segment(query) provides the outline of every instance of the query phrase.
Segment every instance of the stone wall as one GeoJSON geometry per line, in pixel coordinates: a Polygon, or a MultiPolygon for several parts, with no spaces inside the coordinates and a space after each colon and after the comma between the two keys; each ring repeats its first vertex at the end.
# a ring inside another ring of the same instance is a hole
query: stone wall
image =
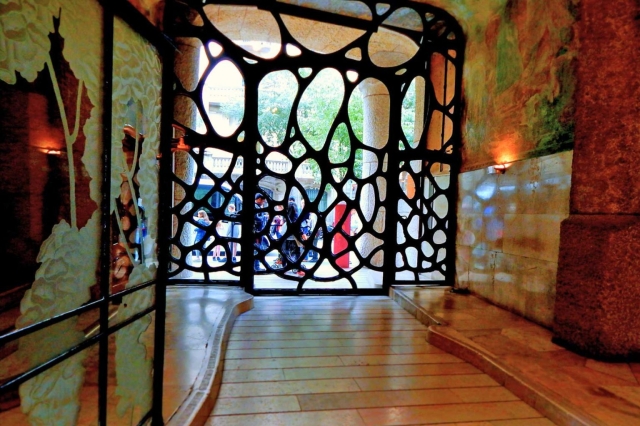
{"type": "Polygon", "coordinates": [[[490,174],[486,168],[464,173],[459,176],[458,226],[456,267],[457,271],[456,285],[470,290],[494,303],[547,327],[552,327],[560,232],[560,223],[569,215],[569,196],[571,181],[572,151],[513,163],[504,174],[490,174]]]}
{"type": "Polygon", "coordinates": [[[554,331],[556,339],[566,345],[596,358],[622,360],[640,359],[640,264],[637,259],[640,248],[640,177],[637,160],[640,156],[640,83],[637,71],[640,67],[640,4],[635,0],[617,0],[613,2],[581,0],[577,31],[581,36],[577,67],[576,111],[575,115],[576,131],[571,196],[571,216],[562,224],[554,331]]]}
{"type": "Polygon", "coordinates": [[[467,37],[463,80],[465,109],[463,126],[462,173],[459,177],[459,184],[456,285],[549,328],[553,325],[561,221],[569,215],[574,120],[575,66],[578,40],[574,31],[577,16],[575,0],[553,0],[542,2],[531,0],[497,0],[485,2],[435,0],[430,3],[445,9],[458,19],[467,37]],[[505,175],[487,174],[487,166],[506,163],[511,165],[505,175]]]}

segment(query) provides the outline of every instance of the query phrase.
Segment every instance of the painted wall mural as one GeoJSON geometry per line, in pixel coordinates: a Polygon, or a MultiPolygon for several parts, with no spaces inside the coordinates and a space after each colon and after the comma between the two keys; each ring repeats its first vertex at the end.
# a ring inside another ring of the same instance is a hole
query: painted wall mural
{"type": "MultiPolygon", "coordinates": [[[[115,293],[155,279],[158,265],[156,244],[158,208],[158,165],[161,101],[161,64],[157,50],[121,20],[116,19],[114,29],[112,131],[112,143],[111,192],[114,196],[111,201],[110,209],[112,220],[112,257],[111,292],[115,293]]],[[[117,416],[138,419],[152,407],[152,349],[141,336],[147,331],[152,321],[151,314],[116,332],[115,371],[116,376],[117,416]]],[[[117,321],[123,321],[151,306],[154,300],[154,286],[124,296],[118,307],[117,321]]]]}
{"type": "MultiPolygon", "coordinates": [[[[29,257],[29,253],[12,253],[19,261],[15,264],[27,271],[35,269],[35,279],[20,302],[20,315],[15,322],[15,328],[22,328],[78,307],[90,300],[90,287],[96,283],[100,245],[99,214],[102,142],[101,138],[102,30],[102,12],[97,2],[82,0],[49,1],[9,0],[0,6],[0,47],[0,75],[3,100],[12,99],[19,108],[3,116],[2,127],[9,130],[9,136],[2,141],[3,150],[20,145],[20,150],[10,149],[0,181],[4,202],[15,203],[23,214],[3,223],[15,223],[21,237],[35,247],[41,243],[36,257],[29,257]],[[19,172],[14,165],[26,165],[27,172],[19,172]]],[[[21,409],[31,424],[75,424],[80,410],[79,391],[84,381],[86,353],[80,353],[22,384],[19,389],[21,409]]],[[[35,366],[81,342],[86,337],[77,326],[79,318],[75,317],[19,339],[17,350],[0,359],[0,377],[5,379],[35,366]]],[[[12,247],[3,247],[10,253],[12,247]]]]}
{"type": "Polygon", "coordinates": [[[574,61],[576,54],[576,42],[573,32],[577,0],[489,0],[480,2],[469,0],[430,0],[426,2],[442,8],[455,16],[464,29],[467,39],[463,82],[466,108],[463,136],[463,171],[476,169],[487,165],[509,162],[568,150],[573,148],[573,95],[575,86],[574,61]]]}
{"type": "MultiPolygon", "coordinates": [[[[102,298],[99,277],[100,270],[103,163],[103,14],[98,0],[8,0],[0,2],[0,109],[0,219],[7,225],[0,230],[1,268],[11,271],[0,283],[0,336],[41,322],[102,298]]],[[[124,22],[116,18],[113,44],[112,125],[111,203],[106,202],[113,219],[111,242],[120,249],[112,260],[110,326],[125,321],[154,304],[154,285],[118,298],[117,292],[154,280],[157,272],[158,165],[161,101],[161,63],[157,50],[124,22]]],[[[30,379],[0,392],[0,424],[97,424],[98,345],[93,345],[30,379]]],[[[109,387],[109,424],[137,424],[152,406],[153,314],[147,314],[115,332],[109,339],[109,387]]],[[[101,326],[97,307],[14,340],[0,343],[0,386],[95,336],[101,326]]]]}

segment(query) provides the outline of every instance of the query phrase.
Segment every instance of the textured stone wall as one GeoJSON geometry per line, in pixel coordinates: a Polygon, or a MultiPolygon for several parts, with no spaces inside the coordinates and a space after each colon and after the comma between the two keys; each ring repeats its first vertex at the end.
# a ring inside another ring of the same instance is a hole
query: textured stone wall
{"type": "Polygon", "coordinates": [[[577,68],[575,151],[571,195],[571,216],[562,226],[554,331],[558,340],[589,355],[606,359],[640,358],[640,263],[638,258],[640,250],[640,176],[637,160],[640,155],[640,83],[637,71],[640,67],[640,4],[634,0],[619,0],[608,2],[593,0],[582,0],[580,6],[580,19],[577,26],[581,37],[577,68]]]}
{"type": "Polygon", "coordinates": [[[569,215],[569,194],[571,182],[572,151],[513,163],[505,174],[489,174],[486,168],[459,175],[460,195],[458,206],[457,264],[457,286],[466,288],[496,304],[547,327],[552,327],[560,234],[560,223],[569,215]]]}

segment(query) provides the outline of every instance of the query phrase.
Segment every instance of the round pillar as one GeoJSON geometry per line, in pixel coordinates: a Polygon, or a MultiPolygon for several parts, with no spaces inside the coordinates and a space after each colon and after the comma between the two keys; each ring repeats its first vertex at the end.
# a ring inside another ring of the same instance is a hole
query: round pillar
{"type": "MultiPolygon", "coordinates": [[[[199,61],[201,42],[194,38],[178,38],[179,51],[175,55],[174,71],[184,87],[189,90],[197,85],[199,78],[199,61]]],[[[196,104],[191,100],[183,96],[177,96],[174,101],[174,119],[185,126],[194,129],[196,125],[197,109],[196,104]]],[[[196,165],[188,152],[176,151],[174,155],[174,172],[177,177],[186,182],[193,182],[196,172],[196,165]]],[[[180,237],[180,243],[185,246],[193,244],[195,232],[193,226],[186,224],[183,228],[180,237]]],[[[173,189],[174,204],[178,203],[185,198],[185,190],[179,185],[174,184],[173,189]]],[[[172,224],[173,230],[172,235],[178,231],[178,219],[174,216],[172,224]]],[[[184,279],[192,275],[192,271],[185,271],[177,276],[184,279]]],[[[175,247],[172,251],[173,256],[180,258],[180,254],[175,247]]],[[[191,251],[188,252],[187,261],[191,258],[191,251]]],[[[206,259],[204,252],[202,258],[206,259]]]]}
{"type": "MultiPolygon", "coordinates": [[[[362,82],[363,104],[363,144],[375,148],[381,148],[387,145],[389,137],[390,99],[388,89],[384,84],[377,80],[369,78],[362,82]]],[[[385,221],[385,214],[379,214],[375,217],[376,193],[368,186],[362,193],[360,201],[360,207],[365,217],[373,217],[373,224],[375,230],[382,231],[385,221]]],[[[364,151],[362,163],[362,177],[365,178],[382,169],[386,169],[385,159],[379,159],[377,155],[369,151],[364,151]]],[[[358,240],[358,250],[362,253],[370,253],[379,244],[372,235],[365,235],[358,240]]],[[[377,180],[377,190],[381,197],[386,195],[387,183],[381,180],[377,180]]],[[[382,266],[384,260],[381,251],[372,258],[372,265],[382,266]]]]}
{"type": "Polygon", "coordinates": [[[576,24],[580,39],[576,76],[575,146],[573,156],[570,216],[561,225],[560,247],[556,291],[554,333],[557,342],[592,357],[613,360],[625,360],[640,356],[640,264],[638,257],[640,244],[640,170],[635,164],[640,155],[640,84],[634,71],[640,68],[640,35],[637,18],[638,6],[636,0],[621,0],[614,2],[584,0],[580,2],[580,18],[576,24]]]}

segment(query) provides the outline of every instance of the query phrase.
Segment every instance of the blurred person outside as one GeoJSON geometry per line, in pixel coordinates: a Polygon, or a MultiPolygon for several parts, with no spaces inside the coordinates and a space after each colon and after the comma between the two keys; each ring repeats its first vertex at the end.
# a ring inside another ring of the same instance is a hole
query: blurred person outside
{"type": "MultiPolygon", "coordinates": [[[[221,262],[223,261],[220,255],[221,253],[221,246],[218,241],[218,244],[215,245],[212,254],[215,261],[221,262]]],[[[225,229],[224,225],[222,221],[218,221],[216,225],[216,237],[222,237],[224,233],[225,229]]]]}
{"type": "MultiPolygon", "coordinates": [[[[268,213],[260,210],[267,206],[266,200],[264,194],[258,192],[255,195],[255,209],[257,210],[254,216],[253,232],[256,234],[263,230],[267,224],[268,218],[268,213]]],[[[268,244],[264,235],[257,235],[254,244],[257,248],[264,250],[268,244]]],[[[258,271],[261,272],[266,270],[260,265],[260,261],[256,258],[254,261],[254,271],[258,271]]],[[[258,256],[258,251],[254,249],[254,256],[258,256]]]]}
{"type": "MultiPolygon", "coordinates": [[[[303,245],[302,241],[307,241],[307,236],[302,233],[302,226],[295,226],[299,218],[299,211],[294,198],[290,196],[287,209],[287,221],[292,230],[291,234],[286,239],[283,246],[282,267],[285,268],[289,262],[294,262],[298,260],[303,249],[303,245]]],[[[304,271],[296,269],[293,269],[291,272],[301,276],[305,275],[304,271]]]]}
{"type": "MultiPolygon", "coordinates": [[[[232,238],[239,238],[241,234],[241,227],[240,223],[232,220],[228,222],[227,237],[232,238]]],[[[230,203],[227,208],[227,216],[230,218],[237,218],[241,212],[236,212],[236,208],[234,204],[230,203]]],[[[229,243],[231,250],[231,262],[236,263],[237,246],[237,242],[234,241],[229,243]]],[[[227,258],[229,258],[229,254],[227,252],[227,258]]]]}
{"type": "MultiPolygon", "coordinates": [[[[206,229],[203,228],[210,226],[211,222],[207,214],[204,210],[199,210],[195,219],[196,223],[203,227],[196,227],[194,230],[195,234],[194,245],[200,242],[206,235],[206,229]]],[[[200,257],[198,250],[193,250],[192,254],[195,256],[200,257]]]]}
{"type": "MultiPolygon", "coordinates": [[[[276,215],[273,219],[271,226],[271,236],[275,239],[280,239],[282,236],[282,226],[284,223],[283,217],[280,215],[276,215]]],[[[282,211],[283,209],[282,205],[277,205],[273,208],[277,211],[282,211]]]]}
{"type": "MultiPolygon", "coordinates": [[[[300,228],[300,236],[302,241],[306,241],[310,238],[311,234],[312,226],[313,225],[311,215],[309,211],[305,212],[305,201],[303,198],[301,201],[300,213],[301,217],[300,228]]],[[[306,256],[304,260],[312,260],[312,253],[316,253],[313,251],[309,251],[306,256]]],[[[303,251],[305,247],[301,247],[303,251]]]]}

